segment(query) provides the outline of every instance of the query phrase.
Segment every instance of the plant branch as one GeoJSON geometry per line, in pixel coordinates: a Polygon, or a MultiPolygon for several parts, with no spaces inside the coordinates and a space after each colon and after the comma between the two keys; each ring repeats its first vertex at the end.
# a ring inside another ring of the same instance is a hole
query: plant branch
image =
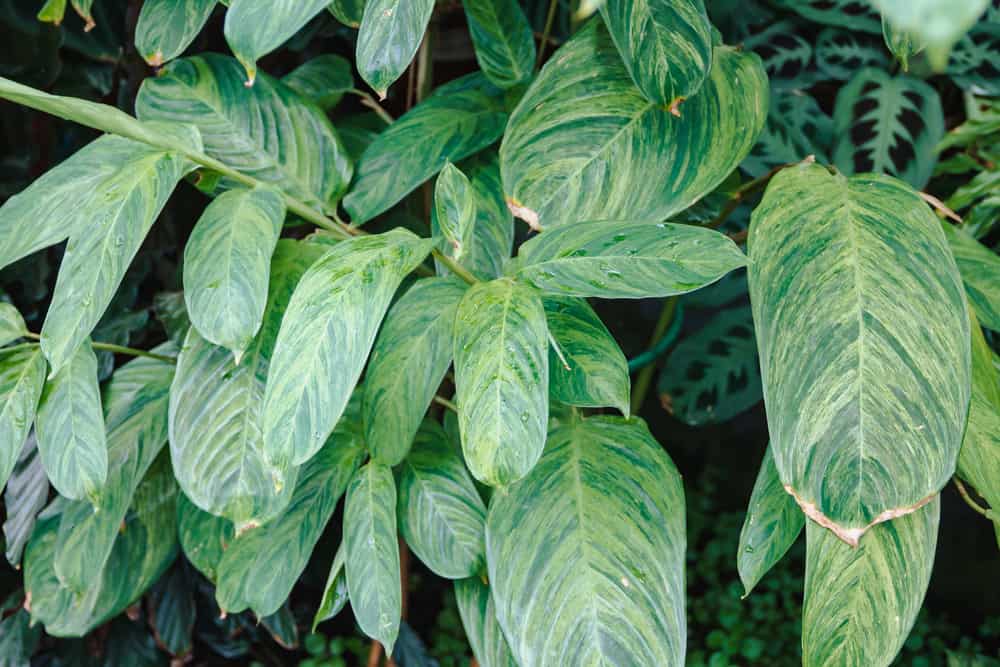
{"type": "Polygon", "coordinates": [[[537,58],[535,68],[536,70],[540,69],[544,59],[547,44],[549,43],[550,36],[553,26],[558,4],[558,0],[550,0],[545,22],[538,49],[537,58]]]}
{"type": "Polygon", "coordinates": [[[360,98],[361,104],[371,109],[387,124],[391,124],[395,122],[395,118],[371,95],[363,90],[353,88],[348,91],[360,98]]]}
{"type": "Polygon", "coordinates": [[[775,167],[765,174],[757,178],[743,184],[732,193],[719,215],[707,226],[713,229],[718,229],[744,200],[747,196],[765,188],[771,179],[780,171],[786,168],[802,164],[811,164],[815,162],[815,156],[811,155],[799,162],[783,164],[775,167]]]}
{"type": "MultiPolygon", "coordinates": [[[[655,368],[655,364],[649,364],[641,369],[632,392],[630,410],[631,414],[637,414],[641,408],[652,380],[652,375],[655,368]]],[[[677,303],[677,296],[666,299],[650,340],[648,348],[653,349],[664,335],[673,318],[677,303]]]]}
{"type": "Polygon", "coordinates": [[[435,395],[432,401],[458,414],[458,406],[454,402],[439,395],[435,395]]]}
{"type": "Polygon", "coordinates": [[[989,520],[993,518],[991,510],[988,510],[979,505],[971,496],[962,481],[957,477],[953,477],[954,483],[960,495],[969,507],[989,520]]]}
{"type": "MultiPolygon", "coordinates": [[[[176,357],[158,354],[139,349],[107,343],[92,341],[92,348],[96,350],[108,351],[114,353],[147,358],[173,364],[177,361],[176,357]]],[[[38,341],[41,340],[41,335],[32,332],[28,332],[23,335],[27,338],[38,341]]]]}
{"type": "Polygon", "coordinates": [[[433,256],[453,273],[470,285],[480,282],[477,278],[462,265],[435,248],[431,251],[433,256]]]}

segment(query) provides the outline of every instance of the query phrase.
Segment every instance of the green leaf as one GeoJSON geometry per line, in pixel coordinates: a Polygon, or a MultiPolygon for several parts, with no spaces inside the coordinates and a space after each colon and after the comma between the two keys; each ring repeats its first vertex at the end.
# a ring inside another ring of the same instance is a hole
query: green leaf
{"type": "Polygon", "coordinates": [[[410,64],[419,47],[434,9],[434,0],[366,0],[357,40],[356,55],[356,65],[361,76],[375,91],[380,99],[384,99],[390,85],[395,82],[410,64]]]}
{"type": "Polygon", "coordinates": [[[783,483],[807,513],[853,546],[872,525],[906,514],[928,502],[951,477],[962,438],[969,397],[969,325],[961,282],[939,222],[917,193],[904,183],[885,176],[863,175],[847,178],[817,165],[800,165],[783,170],[773,178],[751,222],[749,282],[773,455],[783,483]]]}
{"type": "Polygon", "coordinates": [[[15,569],[19,569],[22,553],[34,527],[39,513],[47,501],[50,487],[37,449],[35,437],[29,435],[7,483],[4,498],[6,517],[3,526],[7,560],[15,569]]]}
{"type": "Polygon", "coordinates": [[[939,523],[940,501],[936,497],[930,505],[908,515],[877,525],[856,549],[837,539],[831,532],[809,520],[806,527],[807,556],[802,631],[803,667],[819,667],[829,665],[867,665],[885,667],[891,663],[902,647],[920,609],[929,581],[933,564],[939,523]]]}
{"type": "Polygon", "coordinates": [[[943,224],[944,232],[965,286],[966,295],[982,325],[1000,333],[1000,256],[962,231],[953,227],[949,224],[943,224]]]}
{"type": "Polygon", "coordinates": [[[149,598],[150,620],[157,644],[173,656],[183,656],[191,652],[193,645],[193,633],[196,616],[196,604],[194,594],[194,581],[183,567],[175,567],[165,575],[151,593],[149,598]]]}
{"type": "Polygon", "coordinates": [[[317,626],[322,622],[335,617],[346,605],[349,599],[345,569],[346,552],[343,542],[336,551],[326,583],[320,605],[315,614],[312,625],[312,633],[316,631],[317,626]]]}
{"type": "Polygon", "coordinates": [[[834,134],[838,139],[833,151],[834,164],[845,174],[880,172],[895,176],[920,189],[926,184],[933,172],[936,161],[935,147],[944,135],[944,123],[940,100],[936,91],[925,82],[904,75],[893,77],[881,70],[868,68],[857,72],[838,94],[834,114],[834,134]]]}
{"type": "Polygon", "coordinates": [[[503,88],[509,88],[531,79],[536,57],[536,50],[532,28],[519,3],[515,0],[462,0],[478,64],[486,77],[493,83],[503,88]]]}
{"type": "Polygon", "coordinates": [[[461,620],[474,655],[481,667],[517,667],[508,645],[495,616],[495,607],[490,588],[477,577],[454,581],[454,591],[461,620]]]}
{"type": "Polygon", "coordinates": [[[575,421],[551,431],[543,459],[526,478],[492,500],[487,522],[487,559],[497,617],[519,665],[610,664],[622,666],[657,665],[665,667],[683,666],[685,649],[684,574],[685,525],[683,488],[677,470],[641,420],[599,416],[575,421]]]}
{"type": "Polygon", "coordinates": [[[669,105],[681,98],[689,98],[699,90],[706,78],[712,65],[712,29],[702,0],[607,0],[600,9],[603,19],[632,79],[648,100],[659,105],[669,105]]]}
{"type": "Polygon", "coordinates": [[[364,366],[381,321],[397,288],[404,277],[424,260],[434,241],[419,238],[404,229],[394,229],[384,234],[355,238],[337,244],[311,266],[299,282],[287,308],[275,346],[266,388],[262,416],[265,458],[281,472],[291,466],[306,462],[319,450],[341,415],[364,366]]]}
{"type": "MultiPolygon", "coordinates": [[[[324,113],[290,88],[266,75],[260,76],[253,88],[244,86],[241,68],[235,60],[214,53],[175,61],[164,68],[158,76],[144,80],[135,103],[139,118],[193,123],[202,133],[205,153],[242,173],[275,186],[308,204],[323,207],[337,200],[345,191],[352,175],[352,166],[342,142],[324,113]]],[[[221,185],[230,189],[236,184],[224,178],[221,185]]]]}
{"type": "Polygon", "coordinates": [[[36,626],[32,627],[30,623],[30,614],[21,608],[0,621],[0,666],[5,667],[30,667],[31,657],[35,652],[42,633],[41,627],[36,626]]]}
{"type": "Polygon", "coordinates": [[[202,511],[187,498],[183,493],[178,500],[178,534],[181,547],[188,560],[207,578],[215,584],[218,580],[218,566],[225,550],[235,539],[235,530],[231,521],[202,511]]]}
{"type": "Polygon", "coordinates": [[[463,453],[472,475],[481,482],[494,486],[505,486],[523,477],[537,462],[544,446],[548,408],[548,385],[549,371],[545,314],[541,300],[535,292],[514,280],[504,278],[475,285],[466,292],[456,314],[454,348],[456,393],[463,453]]]}
{"type": "Polygon", "coordinates": [[[952,52],[946,72],[956,84],[965,89],[993,96],[1000,96],[1000,66],[997,55],[1000,51],[1000,21],[995,19],[991,21],[982,20],[971,29],[968,34],[959,41],[952,52]]]}
{"type": "Polygon", "coordinates": [[[423,418],[452,361],[454,320],[457,307],[465,292],[466,284],[456,279],[428,278],[417,281],[390,309],[373,347],[364,385],[363,412],[367,446],[374,460],[391,466],[399,463],[406,455],[423,418]]]}
{"type": "Polygon", "coordinates": [[[246,70],[249,86],[254,85],[257,72],[256,60],[273,51],[296,33],[329,4],[329,0],[271,0],[263,3],[258,0],[230,0],[230,6],[226,13],[224,30],[226,39],[234,54],[246,70]]]}
{"type": "Polygon", "coordinates": [[[236,366],[227,350],[211,344],[191,329],[179,356],[176,375],[171,389],[170,428],[171,457],[177,479],[188,498],[202,510],[227,518],[235,523],[238,531],[269,521],[288,504],[294,484],[294,478],[279,492],[274,489],[272,467],[263,459],[264,444],[260,420],[269,364],[284,311],[301,276],[323,253],[323,249],[310,244],[291,240],[281,240],[271,260],[269,294],[261,328],[242,360],[236,366]]]}
{"type": "Polygon", "coordinates": [[[139,54],[153,67],[157,67],[178,57],[187,49],[204,27],[216,6],[216,0],[148,0],[142,4],[135,30],[135,47],[139,54]]]}
{"type": "Polygon", "coordinates": [[[737,557],[739,574],[747,596],[764,575],[782,558],[799,536],[805,523],[805,517],[792,496],[783,487],[769,446],[756,479],[749,502],[747,512],[740,535],[737,557]]]}
{"type": "Polygon", "coordinates": [[[920,41],[926,43],[928,57],[933,67],[939,71],[945,69],[950,51],[955,44],[976,22],[990,4],[990,0],[967,0],[957,3],[952,0],[871,0],[872,4],[882,12],[885,21],[890,22],[894,29],[911,33],[920,41]]]}
{"type": "Polygon", "coordinates": [[[456,162],[479,151],[495,142],[503,132],[507,117],[500,97],[480,87],[471,86],[448,94],[438,91],[406,113],[375,138],[361,156],[351,191],[344,199],[343,204],[353,223],[360,224],[389,209],[422,183],[439,171],[449,161],[456,162]]]}
{"type": "Polygon", "coordinates": [[[812,40],[808,38],[802,22],[794,20],[776,21],[759,33],[748,36],[744,42],[744,46],[758,54],[762,58],[762,63],[772,89],[787,90],[808,88],[820,78],[814,62],[812,40]]]}
{"type": "Polygon", "coordinates": [[[926,45],[919,37],[912,33],[895,29],[887,19],[883,16],[882,26],[885,45],[900,63],[903,71],[907,71],[909,67],[909,58],[923,51],[926,45]]]}
{"type": "Polygon", "coordinates": [[[17,309],[12,304],[4,302],[0,302],[0,347],[4,346],[24,336],[28,330],[23,318],[17,309]]]}
{"type": "Polygon", "coordinates": [[[550,397],[558,402],[581,407],[614,407],[627,417],[629,413],[630,381],[627,360],[617,343],[600,318],[583,298],[549,296],[543,299],[548,330],[558,348],[549,346],[550,397]]]}
{"type": "Polygon", "coordinates": [[[341,100],[343,94],[355,88],[350,62],[341,56],[330,54],[324,54],[307,61],[282,78],[282,83],[296,91],[304,98],[310,100],[325,111],[331,109],[341,100]]]}
{"type": "Polygon", "coordinates": [[[360,26],[363,16],[366,0],[332,0],[328,7],[331,14],[339,21],[346,26],[357,29],[360,26]]]}
{"type": "Polygon", "coordinates": [[[444,578],[459,579],[476,575],[485,567],[485,547],[484,543],[486,508],[459,454],[440,425],[433,420],[426,420],[417,434],[413,449],[402,464],[400,472],[398,510],[400,531],[411,549],[432,572],[444,578]]]}
{"type": "Polygon", "coordinates": [[[452,257],[461,262],[467,245],[471,242],[470,236],[476,220],[476,198],[470,181],[459,169],[449,162],[444,167],[438,175],[435,186],[433,212],[435,220],[435,230],[451,243],[453,251],[452,257]]]}
{"type": "Polygon", "coordinates": [[[190,327],[190,322],[184,301],[183,292],[162,292],[155,295],[153,299],[153,310],[156,318],[162,325],[169,339],[179,346],[183,344],[184,339],[190,327]]]}
{"type": "Polygon", "coordinates": [[[238,364],[261,325],[267,297],[270,262],[285,217],[285,203],[279,191],[265,187],[250,190],[235,190],[224,193],[209,204],[195,226],[185,247],[183,270],[184,295],[188,314],[193,325],[204,338],[215,344],[232,350],[238,364]]]}
{"type": "Polygon", "coordinates": [[[769,112],[764,128],[748,156],[740,164],[741,169],[754,178],[761,177],[778,166],[801,161],[811,154],[820,162],[828,162],[829,149],[833,141],[833,121],[823,110],[813,97],[795,92],[772,93],[769,112]]]}
{"type": "Polygon", "coordinates": [[[747,155],[764,123],[767,110],[767,80],[758,58],[727,47],[715,48],[711,76],[696,95],[679,106],[680,119],[659,104],[648,101],[634,85],[604,26],[593,20],[557,51],[524,95],[511,117],[499,151],[505,194],[515,214],[534,227],[552,227],[581,220],[629,219],[659,221],[684,209],[715,188],[747,155]],[[663,176],[658,187],[634,187],[654,173],[663,176]]]}
{"type": "MultiPolygon", "coordinates": [[[[173,364],[146,358],[138,358],[117,370],[106,387],[102,399],[104,410],[108,449],[108,478],[96,505],[81,500],[69,503],[60,521],[54,557],[54,569],[59,581],[75,595],[88,590],[100,579],[100,574],[111,555],[119,530],[139,484],[167,440],[167,419],[169,391],[174,371],[173,364]]],[[[169,343],[153,349],[159,352],[175,350],[169,343]]]]}
{"type": "Polygon", "coordinates": [[[791,10],[810,20],[821,24],[837,26],[857,31],[879,34],[881,30],[879,16],[873,9],[869,0],[772,0],[772,4],[785,9],[791,10]]]}
{"type": "Polygon", "coordinates": [[[14,468],[20,453],[28,437],[45,381],[46,363],[38,345],[28,344],[0,350],[0,481],[5,485],[14,468]]]}
{"type": "Polygon", "coordinates": [[[396,531],[396,490],[391,468],[371,461],[356,472],[348,487],[345,506],[343,542],[346,550],[345,568],[350,600],[358,624],[365,634],[381,642],[389,656],[398,635],[401,611],[401,592],[399,550],[396,531]]]}
{"type": "Polygon", "coordinates": [[[692,291],[714,282],[730,271],[746,265],[746,257],[727,236],[710,229],[672,223],[586,222],[544,232],[522,245],[516,262],[508,266],[508,273],[548,294],[608,298],[641,298],[670,296],[692,291]]]}
{"type": "Polygon", "coordinates": [[[290,502],[284,512],[269,523],[239,535],[227,548],[218,567],[219,578],[215,595],[221,609],[229,612],[238,612],[250,606],[260,618],[275,613],[286,599],[305,568],[320,537],[348,483],[363,460],[364,451],[358,400],[353,400],[322,449],[301,470],[290,502]]]}
{"type": "Polygon", "coordinates": [[[693,426],[726,422],[759,402],[762,394],[752,316],[749,307],[735,307],[718,312],[704,327],[684,339],[672,350],[665,363],[659,382],[660,399],[672,414],[685,423],[693,426]]]}
{"type": "Polygon", "coordinates": [[[41,21],[48,22],[58,25],[63,21],[67,3],[67,0],[45,0],[44,4],[37,14],[37,18],[41,21]]]}
{"type": "Polygon", "coordinates": [[[890,64],[882,44],[876,37],[865,33],[832,28],[827,28],[820,32],[816,45],[816,65],[827,78],[844,81],[851,79],[854,74],[863,68],[870,67],[887,69],[890,64]]]}
{"type": "Polygon", "coordinates": [[[108,469],[107,442],[99,388],[97,359],[89,340],[85,340],[66,365],[47,382],[37,409],[36,432],[39,453],[51,483],[61,495],[69,499],[97,501],[99,493],[107,479],[108,469]]]}

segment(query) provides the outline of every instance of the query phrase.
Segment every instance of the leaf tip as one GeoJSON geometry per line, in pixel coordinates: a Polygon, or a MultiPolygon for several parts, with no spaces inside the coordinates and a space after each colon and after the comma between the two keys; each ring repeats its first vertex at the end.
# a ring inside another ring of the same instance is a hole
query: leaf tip
{"type": "Polygon", "coordinates": [[[672,115],[679,118],[681,117],[680,107],[686,99],[684,96],[679,96],[671,101],[667,107],[667,111],[672,115]]]}
{"type": "Polygon", "coordinates": [[[158,68],[162,66],[164,62],[164,57],[162,51],[157,51],[150,55],[145,56],[144,58],[148,65],[154,68],[158,68]]]}

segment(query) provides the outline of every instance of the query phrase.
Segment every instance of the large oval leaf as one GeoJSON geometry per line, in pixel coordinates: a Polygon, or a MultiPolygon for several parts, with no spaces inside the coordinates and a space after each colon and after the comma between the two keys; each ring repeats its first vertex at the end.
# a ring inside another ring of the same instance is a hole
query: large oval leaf
{"type": "Polygon", "coordinates": [[[254,84],[257,71],[256,60],[277,48],[296,33],[312,18],[329,4],[329,0],[270,0],[263,2],[256,0],[230,0],[230,6],[226,14],[224,30],[226,39],[233,52],[246,70],[250,85],[254,84]]]}
{"type": "Polygon", "coordinates": [[[135,40],[136,50],[152,67],[157,67],[181,55],[194,40],[208,21],[217,3],[217,0],[150,0],[142,4],[135,30],[135,40]]]}
{"type": "Polygon", "coordinates": [[[0,482],[6,484],[30,431],[45,381],[46,363],[39,346],[33,343],[0,350],[0,482]]]}
{"type": "Polygon", "coordinates": [[[452,579],[459,579],[476,575],[485,565],[485,550],[484,541],[486,508],[458,452],[438,422],[426,420],[418,433],[412,450],[403,463],[400,470],[398,510],[400,530],[408,545],[426,566],[439,576],[452,579]]]}
{"type": "Polygon", "coordinates": [[[394,229],[386,234],[356,238],[339,243],[312,265],[299,282],[286,310],[275,345],[265,393],[262,418],[265,458],[277,468],[276,483],[281,483],[280,475],[291,466],[304,463],[321,447],[339,419],[360,376],[380,323],[399,284],[428,255],[434,241],[419,238],[404,229],[394,229]]]}
{"type": "Polygon", "coordinates": [[[345,505],[344,534],[346,578],[352,607],[357,621],[363,632],[383,644],[387,655],[392,655],[392,648],[398,635],[401,611],[401,594],[399,548],[396,531],[396,490],[391,468],[371,461],[356,472],[348,488],[345,505]]]}
{"type": "Polygon", "coordinates": [[[505,486],[521,478],[535,465],[543,449],[548,412],[548,376],[547,333],[544,310],[540,298],[529,288],[510,279],[499,279],[486,283],[480,283],[469,289],[459,306],[455,321],[454,357],[456,390],[463,453],[473,476],[488,485],[505,486]]]}
{"type": "Polygon", "coordinates": [[[686,628],[684,608],[684,558],[685,540],[684,498],[681,480],[671,461],[641,421],[607,417],[597,417],[568,423],[551,431],[543,459],[525,479],[492,499],[487,526],[487,558],[497,618],[521,667],[594,664],[678,667],[684,663],[686,628]]]}
{"type": "Polygon", "coordinates": [[[936,217],[915,191],[899,181],[885,176],[864,175],[847,178],[816,165],[801,165],[781,171],[772,181],[751,222],[749,281],[773,454],[782,481],[807,513],[854,546],[869,526],[911,512],[929,501],[952,475],[962,437],[969,398],[969,325],[960,277],[936,217]]]}
{"type": "Polygon", "coordinates": [[[400,462],[406,455],[423,418],[452,360],[455,312],[467,286],[457,279],[428,278],[416,282],[390,309],[373,347],[364,385],[363,412],[367,446],[374,460],[392,466],[400,462]]]}
{"type": "Polygon", "coordinates": [[[89,340],[85,340],[67,364],[47,382],[38,407],[36,422],[36,433],[41,459],[52,484],[61,495],[69,499],[97,501],[98,492],[107,479],[108,459],[106,436],[98,382],[98,362],[89,340]]]}
{"type": "Polygon", "coordinates": [[[961,230],[953,228],[950,224],[944,224],[943,228],[963,281],[968,300],[982,325],[1000,333],[1000,258],[996,253],[961,230]]]}
{"type": "Polygon", "coordinates": [[[908,515],[876,526],[856,549],[840,541],[829,531],[812,521],[807,522],[806,533],[807,552],[805,590],[802,624],[803,667],[825,667],[829,665],[864,665],[874,667],[886,667],[891,663],[903,645],[920,609],[930,578],[937,540],[941,499],[935,498],[931,504],[908,515]]]}
{"type": "Polygon", "coordinates": [[[506,88],[514,86],[531,78],[535,62],[536,51],[532,27],[517,0],[462,0],[477,61],[485,76],[496,85],[506,88]]]}
{"type": "Polygon", "coordinates": [[[634,82],[648,100],[660,105],[668,105],[693,95],[698,91],[707,76],[712,63],[712,29],[702,0],[607,0],[600,10],[612,38],[634,82]]]}
{"type": "Polygon", "coordinates": [[[357,67],[362,78],[373,88],[380,98],[384,99],[389,86],[396,81],[411,62],[419,47],[434,8],[434,0],[366,0],[357,40],[356,57],[357,67]]]}
{"type": "Polygon", "coordinates": [[[464,629],[474,655],[482,667],[517,667],[506,640],[496,619],[494,602],[489,587],[477,577],[455,581],[454,588],[456,601],[464,629]]]}
{"type": "Polygon", "coordinates": [[[536,226],[547,227],[583,220],[625,219],[658,221],[684,209],[716,187],[749,152],[767,117],[768,82],[757,56],[726,47],[715,48],[712,73],[699,92],[679,108],[679,118],[659,104],[648,101],[635,86],[602,23],[593,20],[555,53],[531,86],[511,116],[500,151],[504,191],[516,215],[536,226]]]}
{"type": "Polygon", "coordinates": [[[746,258],[731,239],[711,229],[671,223],[587,222],[545,232],[522,244],[516,262],[509,265],[507,272],[549,294],[609,298],[638,298],[670,296],[689,292],[714,282],[730,271],[746,265],[746,258]]]}
{"type": "MultiPolygon", "coordinates": [[[[140,118],[178,121],[193,124],[200,130],[206,153],[236,170],[280,188],[287,193],[309,204],[324,206],[341,197],[351,179],[352,167],[344,147],[329,121],[321,111],[282,83],[267,76],[260,76],[253,88],[244,86],[242,69],[235,60],[217,53],[171,62],[158,76],[144,80],[136,101],[136,112],[140,118]]],[[[229,187],[235,185],[223,178],[222,184],[229,187]]]]}

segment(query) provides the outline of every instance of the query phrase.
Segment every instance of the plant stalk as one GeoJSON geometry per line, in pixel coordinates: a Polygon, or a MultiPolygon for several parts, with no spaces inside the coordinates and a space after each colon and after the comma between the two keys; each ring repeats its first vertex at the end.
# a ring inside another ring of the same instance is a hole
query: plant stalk
{"type": "MultiPolygon", "coordinates": [[[[158,354],[139,349],[108,343],[92,341],[91,346],[96,350],[108,351],[113,353],[147,358],[173,364],[177,361],[176,357],[158,354]]],[[[41,335],[32,332],[28,332],[23,335],[27,338],[38,341],[41,340],[41,335]]]]}
{"type": "MultiPolygon", "coordinates": [[[[651,382],[655,364],[649,364],[641,369],[632,392],[630,410],[631,414],[637,415],[643,404],[651,382]]],[[[660,340],[664,335],[672,320],[676,309],[677,296],[666,298],[648,346],[649,349],[655,348],[660,340]]]]}

